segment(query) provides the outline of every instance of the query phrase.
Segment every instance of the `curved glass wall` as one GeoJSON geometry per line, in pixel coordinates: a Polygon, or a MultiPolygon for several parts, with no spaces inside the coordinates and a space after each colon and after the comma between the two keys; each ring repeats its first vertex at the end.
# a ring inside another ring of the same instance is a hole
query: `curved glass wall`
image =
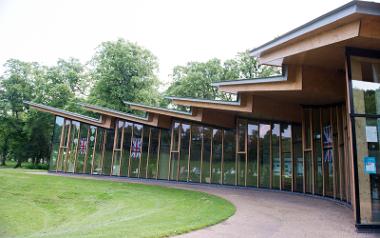
{"type": "MultiPolygon", "coordinates": [[[[304,108],[303,125],[296,124],[271,122],[246,119],[238,119],[236,129],[217,128],[178,120],[173,122],[171,130],[162,129],[116,119],[114,129],[105,129],[57,117],[53,145],[51,169],[60,171],[146,178],[257,187],[319,194],[345,200],[348,192],[347,167],[345,160],[344,111],[342,106],[333,106],[320,108],[304,108]]],[[[377,125],[375,121],[367,121],[368,126],[377,125]]]]}
{"type": "MultiPolygon", "coordinates": [[[[351,91],[349,91],[352,102],[351,109],[351,116],[354,152],[354,169],[357,176],[357,180],[355,184],[357,191],[356,196],[358,203],[356,213],[356,223],[363,225],[380,225],[380,127],[380,52],[376,51],[352,50],[348,61],[351,91]]],[[[341,164],[349,168],[349,163],[343,160],[341,164]]],[[[346,184],[346,192],[350,188],[346,184]]]]}

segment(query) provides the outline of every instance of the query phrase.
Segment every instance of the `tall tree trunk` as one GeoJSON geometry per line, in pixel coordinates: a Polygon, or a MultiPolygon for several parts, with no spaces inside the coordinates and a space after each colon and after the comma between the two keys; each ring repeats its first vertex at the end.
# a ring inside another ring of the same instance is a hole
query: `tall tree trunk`
{"type": "Polygon", "coordinates": [[[2,155],[1,158],[1,166],[6,166],[6,156],[2,155]]]}
{"type": "Polygon", "coordinates": [[[14,168],[18,168],[21,167],[21,163],[22,163],[21,159],[19,159],[18,158],[17,163],[14,167],[14,168]]]}

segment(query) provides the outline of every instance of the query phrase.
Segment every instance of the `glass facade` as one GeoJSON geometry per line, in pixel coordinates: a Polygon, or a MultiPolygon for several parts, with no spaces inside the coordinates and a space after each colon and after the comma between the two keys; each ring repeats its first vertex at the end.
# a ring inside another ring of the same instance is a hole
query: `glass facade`
{"type": "MultiPolygon", "coordinates": [[[[357,223],[365,225],[372,224],[380,224],[380,165],[379,161],[380,157],[380,70],[380,52],[362,52],[351,56],[348,61],[351,90],[350,92],[351,100],[351,119],[353,135],[354,159],[355,172],[358,178],[356,184],[357,192],[358,206],[356,211],[357,223]],[[364,56],[371,55],[371,58],[364,56]]],[[[341,161],[340,166],[347,167],[344,161],[341,161]]],[[[346,183],[340,180],[341,187],[346,183]]],[[[343,189],[342,194],[345,194],[343,189]]]]}
{"type": "MultiPolygon", "coordinates": [[[[346,178],[336,177],[345,173],[343,154],[335,157],[336,151],[345,150],[343,131],[343,111],[341,105],[319,109],[304,108],[304,120],[309,121],[303,125],[279,122],[271,122],[246,119],[238,119],[236,129],[219,128],[177,120],[173,122],[170,129],[162,129],[122,120],[115,120],[114,129],[106,129],[56,117],[50,170],[56,171],[94,174],[171,180],[268,188],[291,191],[312,193],[345,199],[347,189],[341,187],[347,184],[346,178]],[[326,156],[328,149],[332,149],[331,158],[326,156]]],[[[376,126],[377,120],[366,122],[376,126]]]]}

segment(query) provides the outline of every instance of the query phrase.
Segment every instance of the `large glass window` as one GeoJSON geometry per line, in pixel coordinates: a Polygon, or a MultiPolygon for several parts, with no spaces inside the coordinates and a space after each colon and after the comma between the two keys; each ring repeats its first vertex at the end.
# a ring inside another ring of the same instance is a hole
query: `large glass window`
{"type": "Polygon", "coordinates": [[[303,192],[304,166],[303,158],[302,137],[302,127],[297,125],[293,125],[292,128],[293,140],[292,138],[293,144],[293,152],[294,172],[294,191],[301,192],[303,192]]]}
{"type": "Polygon", "coordinates": [[[380,52],[372,52],[378,58],[368,58],[352,56],[350,60],[353,104],[355,116],[353,128],[356,144],[356,162],[357,168],[360,209],[360,222],[363,224],[380,224],[380,145],[379,141],[380,117],[380,52]]]}
{"type": "MultiPolygon", "coordinates": [[[[69,130],[68,146],[66,150],[67,152],[65,160],[64,172],[75,172],[75,162],[79,149],[79,139],[80,127],[80,123],[75,121],[71,121],[71,126],[69,130]]],[[[83,171],[78,171],[76,172],[80,173],[83,171]]]]}
{"type": "Polygon", "coordinates": [[[325,190],[325,194],[326,196],[330,196],[332,197],[334,193],[334,185],[333,163],[335,159],[333,148],[333,132],[331,122],[330,108],[323,108],[322,111],[322,132],[323,154],[323,171],[325,190]]]}
{"type": "Polygon", "coordinates": [[[159,159],[158,174],[158,178],[161,179],[168,179],[169,165],[170,142],[170,130],[167,130],[161,129],[161,133],[160,150],[159,159]]]}
{"type": "Polygon", "coordinates": [[[237,160],[237,184],[241,186],[245,186],[245,181],[246,161],[246,154],[247,156],[246,150],[247,126],[247,125],[246,121],[242,121],[238,123],[238,137],[237,160]]]}
{"type": "Polygon", "coordinates": [[[223,130],[219,129],[213,129],[212,150],[212,163],[211,161],[212,167],[212,176],[211,174],[212,181],[210,182],[220,184],[222,183],[221,178],[222,180],[222,169],[221,165],[222,157],[222,150],[223,130]]]}
{"type": "Polygon", "coordinates": [[[67,149],[69,146],[69,131],[71,127],[71,121],[66,119],[64,121],[64,128],[63,128],[61,145],[58,153],[57,166],[57,171],[64,171],[64,166],[67,153],[67,149]]]}
{"type": "Polygon", "coordinates": [[[157,174],[157,162],[159,150],[159,136],[160,130],[157,128],[151,128],[150,142],[149,151],[149,156],[147,170],[147,177],[150,178],[156,178],[157,174]]]}
{"type": "Polygon", "coordinates": [[[248,149],[247,160],[248,158],[247,165],[247,185],[250,186],[257,186],[257,180],[258,170],[257,165],[258,145],[258,125],[256,124],[250,124],[249,122],[248,127],[248,149]]]}
{"type": "Polygon", "coordinates": [[[340,180],[339,178],[340,186],[340,197],[342,200],[346,200],[346,170],[345,164],[346,156],[344,140],[345,140],[346,129],[344,125],[343,127],[343,114],[344,116],[343,111],[341,107],[337,107],[336,110],[337,115],[338,145],[340,155],[339,160],[339,167],[340,180]]]}
{"type": "Polygon", "coordinates": [[[191,125],[182,123],[181,128],[181,137],[180,152],[179,171],[179,180],[182,181],[187,181],[188,173],[189,152],[190,132],[190,126],[191,125]]]}
{"type": "Polygon", "coordinates": [[[236,177],[236,152],[235,139],[236,135],[235,134],[236,130],[225,130],[224,133],[224,161],[223,168],[224,166],[223,175],[223,183],[226,184],[235,185],[236,177]]]}
{"type": "Polygon", "coordinates": [[[271,126],[268,124],[260,124],[259,132],[260,140],[260,187],[269,188],[270,182],[270,152],[271,138],[270,140],[271,134],[271,126]]]}
{"type": "Polygon", "coordinates": [[[292,149],[292,129],[291,125],[286,124],[282,124],[281,127],[281,145],[282,157],[281,155],[282,161],[281,165],[282,171],[282,189],[290,191],[292,188],[292,176],[293,172],[292,149]]]}
{"type": "Polygon", "coordinates": [[[304,109],[303,116],[304,129],[303,131],[305,139],[304,163],[304,176],[305,190],[304,192],[308,193],[312,193],[313,191],[313,177],[314,173],[313,168],[314,163],[313,162],[313,156],[312,152],[313,152],[312,140],[313,134],[311,130],[312,126],[312,110],[310,109],[304,109]]]}
{"type": "Polygon", "coordinates": [[[84,165],[85,166],[84,171],[85,173],[90,174],[91,172],[94,154],[94,152],[96,144],[96,134],[97,128],[94,126],[90,126],[89,130],[88,147],[88,154],[85,162],[84,165]]]}
{"type": "Polygon", "coordinates": [[[120,176],[120,162],[122,154],[122,149],[121,149],[123,141],[123,133],[124,121],[119,120],[116,124],[116,134],[114,150],[113,154],[112,169],[112,175],[116,176],[120,176]]]}
{"type": "Polygon", "coordinates": [[[62,117],[58,117],[58,115],[55,119],[55,124],[53,133],[52,146],[53,144],[51,157],[49,163],[49,171],[56,170],[58,155],[60,147],[61,137],[62,130],[63,126],[64,120],[62,117]]]}
{"type": "Polygon", "coordinates": [[[323,152],[322,153],[321,128],[321,117],[320,113],[321,109],[317,108],[312,110],[312,115],[313,123],[312,121],[313,130],[313,134],[314,156],[314,193],[320,195],[324,194],[323,193],[323,183],[322,166],[323,166],[322,162],[322,158],[323,152]]]}
{"type": "Polygon", "coordinates": [[[281,169],[280,148],[280,124],[274,123],[276,124],[272,124],[271,147],[272,161],[272,165],[271,169],[272,173],[272,188],[275,189],[279,189],[280,187],[281,169]]]}
{"type": "Polygon", "coordinates": [[[111,174],[112,158],[113,149],[114,139],[114,130],[112,129],[106,131],[106,135],[105,140],[106,140],[105,145],[103,161],[103,174],[105,175],[109,175],[111,174]]]}
{"type": "Polygon", "coordinates": [[[208,127],[203,127],[203,147],[202,166],[202,175],[201,175],[203,184],[204,183],[210,183],[211,181],[210,167],[211,151],[211,143],[212,133],[212,129],[208,127]]]}
{"type": "Polygon", "coordinates": [[[104,142],[105,130],[101,128],[99,128],[97,129],[96,138],[96,142],[94,155],[93,162],[92,174],[96,174],[98,175],[102,174],[102,162],[103,150],[104,146],[103,144],[104,142]]]}
{"type": "Polygon", "coordinates": [[[177,180],[178,176],[179,163],[180,137],[181,129],[181,125],[179,122],[175,122],[173,127],[172,130],[172,143],[171,148],[170,167],[170,179],[173,180],[177,180]]]}
{"type": "Polygon", "coordinates": [[[129,165],[130,161],[131,149],[132,139],[131,141],[132,133],[133,123],[127,122],[124,123],[123,142],[123,149],[121,163],[121,170],[120,175],[123,176],[129,176],[129,165]]]}
{"type": "Polygon", "coordinates": [[[140,168],[139,177],[142,178],[146,178],[146,171],[147,171],[146,167],[147,165],[149,141],[150,129],[148,126],[144,126],[143,130],[142,149],[141,161],[140,168]]]}
{"type": "Polygon", "coordinates": [[[191,135],[192,133],[191,140],[191,145],[190,162],[189,181],[194,182],[200,182],[201,166],[201,160],[202,140],[202,127],[198,125],[193,124],[191,127],[191,135]]]}
{"type": "Polygon", "coordinates": [[[139,124],[133,124],[132,142],[131,146],[130,165],[130,171],[129,176],[132,177],[138,177],[139,175],[139,168],[141,161],[142,153],[141,155],[142,150],[143,136],[143,126],[139,124]]]}

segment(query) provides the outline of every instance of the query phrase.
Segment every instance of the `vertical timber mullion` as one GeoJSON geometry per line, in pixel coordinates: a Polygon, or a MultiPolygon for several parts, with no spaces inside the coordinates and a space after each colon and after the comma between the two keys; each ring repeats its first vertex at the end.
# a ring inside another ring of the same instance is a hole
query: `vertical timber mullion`
{"type": "Polygon", "coordinates": [[[87,131],[86,147],[85,158],[84,158],[82,173],[85,173],[86,170],[88,157],[89,151],[90,147],[89,149],[90,131],[90,126],[88,126],[87,131]]]}
{"type": "Polygon", "coordinates": [[[62,149],[64,141],[63,142],[64,138],[65,128],[66,119],[63,120],[63,125],[61,130],[60,143],[58,153],[56,165],[56,169],[55,167],[56,172],[58,172],[58,168],[60,160],[61,160],[60,158],[62,153],[62,149]]]}
{"type": "Polygon", "coordinates": [[[172,155],[173,143],[174,139],[173,137],[174,133],[175,121],[173,125],[172,123],[171,134],[171,141],[169,157],[168,168],[168,172],[167,179],[170,180],[171,168],[171,163],[172,155]]]}
{"type": "Polygon", "coordinates": [[[113,150],[111,164],[111,168],[110,177],[113,173],[114,160],[116,143],[118,139],[118,128],[119,120],[115,122],[115,128],[114,137],[113,150]]]}

